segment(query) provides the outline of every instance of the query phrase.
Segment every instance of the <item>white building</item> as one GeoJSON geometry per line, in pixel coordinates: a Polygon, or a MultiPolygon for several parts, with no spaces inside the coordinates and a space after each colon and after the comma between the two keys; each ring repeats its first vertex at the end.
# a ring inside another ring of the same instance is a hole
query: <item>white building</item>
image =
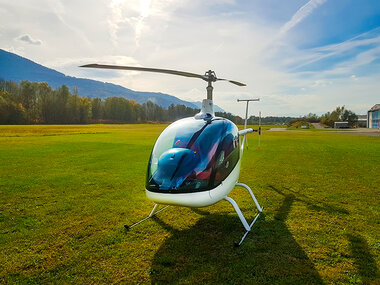
{"type": "Polygon", "coordinates": [[[336,129],[349,128],[349,125],[347,121],[343,122],[334,122],[334,128],[336,129]]]}
{"type": "Polygon", "coordinates": [[[365,128],[367,127],[368,119],[367,115],[358,115],[358,119],[356,123],[357,128],[358,127],[365,128]]]}
{"type": "Polygon", "coordinates": [[[375,104],[368,112],[368,119],[367,124],[368,128],[375,128],[379,129],[380,127],[380,104],[375,104]]]}

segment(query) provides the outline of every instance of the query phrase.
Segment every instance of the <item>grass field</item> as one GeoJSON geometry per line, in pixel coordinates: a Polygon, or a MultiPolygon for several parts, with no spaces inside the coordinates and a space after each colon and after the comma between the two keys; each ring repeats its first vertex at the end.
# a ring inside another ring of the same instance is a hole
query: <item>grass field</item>
{"type": "MultiPolygon", "coordinates": [[[[0,283],[99,283],[122,282],[126,283],[237,284],[305,284],[340,283],[379,284],[380,242],[379,212],[380,190],[380,138],[320,132],[263,132],[261,150],[257,149],[257,134],[248,135],[250,148],[244,155],[240,180],[250,185],[264,209],[264,213],[241,247],[233,248],[233,242],[239,240],[244,230],[230,204],[222,202],[206,208],[192,209],[170,207],[155,218],[126,232],[122,226],[145,217],[154,205],[145,198],[144,187],[147,163],[153,143],[165,125],[91,125],[87,126],[0,126],[0,283]]],[[[251,219],[255,216],[254,206],[247,192],[237,187],[232,194],[246,216],[251,219]]]]}

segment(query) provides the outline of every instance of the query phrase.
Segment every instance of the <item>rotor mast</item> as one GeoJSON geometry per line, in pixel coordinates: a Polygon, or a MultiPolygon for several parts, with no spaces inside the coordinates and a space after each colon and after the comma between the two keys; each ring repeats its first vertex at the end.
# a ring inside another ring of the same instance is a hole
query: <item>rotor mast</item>
{"type": "Polygon", "coordinates": [[[209,100],[213,100],[213,87],[211,81],[208,81],[208,86],[206,87],[207,91],[207,99],[209,100]]]}
{"type": "Polygon", "coordinates": [[[206,72],[203,79],[208,82],[208,86],[206,87],[207,93],[207,99],[209,100],[213,100],[213,89],[212,82],[215,82],[217,79],[215,72],[211,70],[210,70],[206,72]]]}
{"type": "Polygon", "coordinates": [[[202,78],[204,81],[208,82],[208,84],[206,88],[207,92],[207,96],[206,99],[202,100],[202,106],[200,112],[194,116],[197,119],[210,119],[214,117],[215,116],[214,112],[213,99],[213,89],[212,82],[218,81],[215,72],[211,70],[208,71],[206,71],[202,78]]]}

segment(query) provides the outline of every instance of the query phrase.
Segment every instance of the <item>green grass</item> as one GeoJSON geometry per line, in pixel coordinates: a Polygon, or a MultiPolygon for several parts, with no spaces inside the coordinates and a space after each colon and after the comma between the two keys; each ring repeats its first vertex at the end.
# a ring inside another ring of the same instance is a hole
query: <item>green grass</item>
{"type": "MultiPolygon", "coordinates": [[[[206,208],[192,209],[170,207],[155,218],[126,232],[122,226],[147,216],[153,205],[145,198],[144,185],[147,163],[153,143],[165,125],[90,125],[86,126],[0,126],[0,283],[157,283],[262,284],[379,283],[380,241],[379,213],[380,183],[380,139],[375,137],[350,136],[326,132],[263,132],[261,150],[257,149],[257,134],[249,135],[249,149],[244,155],[240,180],[250,185],[259,201],[264,207],[264,213],[240,248],[233,248],[233,242],[239,240],[244,231],[236,214],[226,201],[206,208]]],[[[231,194],[249,219],[255,216],[254,205],[244,189],[236,188],[231,194]]]]}

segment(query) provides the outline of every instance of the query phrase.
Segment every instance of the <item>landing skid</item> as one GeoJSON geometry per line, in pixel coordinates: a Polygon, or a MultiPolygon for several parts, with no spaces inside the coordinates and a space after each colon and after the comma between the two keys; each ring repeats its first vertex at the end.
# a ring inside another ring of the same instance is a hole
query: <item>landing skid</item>
{"type": "Polygon", "coordinates": [[[124,227],[127,231],[128,230],[133,227],[151,218],[161,212],[165,210],[165,209],[170,206],[168,205],[164,207],[159,210],[158,209],[159,204],[155,204],[150,214],[145,218],[131,225],[126,225],[125,223],[124,227]]]}
{"type": "Polygon", "coordinates": [[[262,213],[263,209],[259,204],[250,187],[245,184],[241,183],[237,183],[234,185],[246,188],[249,192],[259,212],[258,213],[255,217],[251,224],[248,224],[248,223],[237,204],[231,197],[226,196],[224,199],[229,202],[231,203],[239,217],[246,231],[242,238],[241,238],[240,242],[235,242],[234,246],[236,247],[240,246],[248,234],[251,230],[253,225],[254,225],[258,218],[261,213],[262,213]]]}
{"type": "MultiPolygon", "coordinates": [[[[263,209],[259,204],[250,187],[245,184],[241,183],[236,183],[235,186],[239,186],[244,188],[247,189],[251,196],[259,212],[258,213],[255,217],[251,224],[248,224],[247,220],[245,218],[236,202],[230,197],[227,196],[223,199],[231,203],[239,217],[239,218],[243,225],[246,231],[240,241],[235,243],[235,247],[237,247],[241,245],[248,234],[257,220],[260,214],[262,213],[263,209]]],[[[125,229],[128,230],[137,225],[151,218],[161,212],[165,210],[165,209],[170,206],[168,205],[158,210],[158,204],[155,204],[150,214],[145,218],[131,225],[124,225],[125,229]]]]}

